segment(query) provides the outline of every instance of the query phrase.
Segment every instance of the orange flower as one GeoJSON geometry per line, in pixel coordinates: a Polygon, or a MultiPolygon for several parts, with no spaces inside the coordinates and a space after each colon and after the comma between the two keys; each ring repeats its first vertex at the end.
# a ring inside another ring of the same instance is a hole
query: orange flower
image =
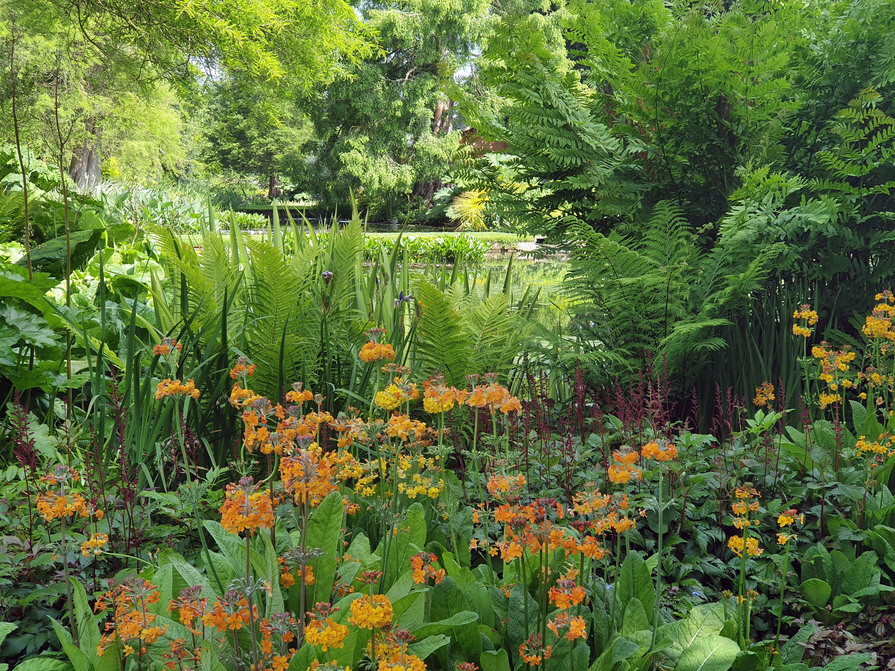
{"type": "Polygon", "coordinates": [[[194,380],[190,379],[183,383],[178,379],[163,379],[157,386],[155,397],[158,400],[168,397],[179,396],[188,396],[194,399],[198,399],[200,395],[200,391],[195,386],[194,380]]]}
{"type": "Polygon", "coordinates": [[[563,578],[558,580],[556,586],[549,589],[549,599],[553,603],[561,610],[565,610],[584,601],[586,594],[584,588],[568,578],[563,578]]]}
{"type": "Polygon", "coordinates": [[[201,587],[195,586],[182,590],[178,598],[171,600],[167,608],[168,612],[178,611],[178,616],[180,623],[186,627],[193,633],[198,635],[201,634],[201,630],[194,626],[194,622],[203,618],[207,611],[207,598],[200,598],[201,587]]]}
{"type": "Polygon", "coordinates": [[[445,569],[436,569],[434,563],[438,559],[434,553],[422,552],[414,556],[410,560],[413,571],[413,579],[415,583],[424,584],[431,578],[433,579],[435,584],[439,584],[443,581],[446,574],[445,569]]]}
{"type": "Polygon", "coordinates": [[[87,558],[90,554],[97,555],[101,554],[103,548],[108,542],[108,535],[100,533],[93,533],[90,538],[82,543],[81,550],[83,556],[87,558]]]}
{"type": "Polygon", "coordinates": [[[606,555],[606,551],[599,544],[597,538],[590,536],[585,536],[584,542],[577,546],[577,550],[589,558],[595,560],[602,560],[606,555]]]}
{"type": "Polygon", "coordinates": [[[624,484],[628,482],[632,479],[637,480],[641,479],[641,470],[634,466],[639,457],[639,453],[634,451],[623,453],[617,451],[613,453],[614,463],[608,467],[608,477],[611,482],[617,484],[624,484]]]}
{"type": "Polygon", "coordinates": [[[378,339],[385,333],[384,329],[375,328],[370,330],[366,333],[371,340],[363,345],[358,355],[361,360],[368,363],[383,360],[394,361],[396,354],[392,345],[387,343],[383,344],[379,343],[378,339]]]}
{"type": "Polygon", "coordinates": [[[117,638],[122,644],[122,651],[126,657],[137,651],[143,654],[147,647],[159,639],[167,630],[166,625],[157,627],[154,623],[158,616],[148,611],[147,607],[158,602],[159,593],[150,581],[136,576],[131,576],[109,591],[100,596],[94,607],[96,613],[107,611],[110,600],[114,605],[113,621],[106,625],[107,634],[102,635],[96,653],[101,657],[117,638]]]}
{"type": "Polygon", "coordinates": [[[294,455],[282,459],[280,463],[280,473],[284,487],[293,497],[295,503],[316,506],[330,493],[339,489],[335,481],[335,475],[329,452],[325,455],[317,443],[312,443],[307,449],[298,449],[294,455]]]}
{"type": "Polygon", "coordinates": [[[532,634],[525,642],[520,645],[519,652],[520,656],[526,664],[534,666],[539,666],[543,660],[549,659],[552,654],[552,646],[543,647],[543,637],[539,634],[532,634]]]}
{"type": "Polygon", "coordinates": [[[668,461],[677,457],[677,448],[673,445],[668,445],[663,449],[658,442],[653,441],[642,447],[641,454],[644,459],[648,459],[653,458],[658,461],[668,461]]]}
{"type": "Polygon", "coordinates": [[[558,637],[563,637],[561,632],[566,632],[564,637],[570,641],[585,637],[586,633],[586,624],[584,618],[580,616],[570,616],[568,612],[564,611],[557,614],[555,618],[548,623],[548,628],[558,637]]]}
{"type": "Polygon", "coordinates": [[[501,498],[503,494],[509,491],[513,488],[520,490],[526,485],[526,479],[524,475],[518,474],[517,476],[508,478],[502,475],[495,475],[490,477],[486,487],[489,493],[494,497],[501,498]]]}
{"type": "Polygon", "coordinates": [[[230,377],[235,380],[239,377],[245,378],[245,377],[254,375],[257,367],[253,364],[249,363],[245,357],[240,357],[234,367],[230,371],[230,377]]]}
{"type": "Polygon", "coordinates": [[[753,402],[756,407],[762,407],[767,406],[769,401],[775,400],[774,387],[770,382],[762,382],[756,389],[756,394],[753,402]]]}
{"type": "Polygon", "coordinates": [[[728,542],[728,546],[731,551],[739,557],[743,557],[744,551],[747,556],[759,556],[763,553],[763,549],[759,547],[758,539],[754,537],[749,537],[744,540],[742,536],[732,536],[728,542]]]}
{"type": "Polygon", "coordinates": [[[308,389],[302,389],[304,383],[300,382],[295,382],[291,384],[293,389],[286,394],[286,401],[290,403],[299,404],[313,400],[314,397],[312,392],[308,389]]]}
{"type": "Polygon", "coordinates": [[[274,516],[270,497],[267,492],[257,491],[251,477],[243,477],[238,484],[230,483],[226,489],[225,500],[220,509],[222,515],[221,524],[230,533],[239,534],[245,531],[252,533],[257,529],[264,528],[271,528],[274,523],[274,516]]]}
{"type": "Polygon", "coordinates": [[[154,355],[159,356],[166,356],[173,353],[175,350],[180,351],[183,349],[182,345],[172,338],[166,337],[161,340],[159,344],[154,347],[154,355]]]}

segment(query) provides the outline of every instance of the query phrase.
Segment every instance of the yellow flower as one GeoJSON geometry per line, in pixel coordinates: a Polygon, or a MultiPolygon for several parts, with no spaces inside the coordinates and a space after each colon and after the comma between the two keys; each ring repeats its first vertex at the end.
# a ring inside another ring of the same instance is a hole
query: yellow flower
{"type": "Polygon", "coordinates": [[[345,625],[335,622],[331,617],[324,620],[313,620],[305,630],[305,634],[307,642],[314,646],[320,647],[324,653],[330,648],[337,649],[342,648],[350,630],[345,625]]]}
{"type": "Polygon", "coordinates": [[[747,556],[759,556],[763,553],[763,549],[759,547],[757,538],[753,537],[746,538],[744,542],[743,536],[732,536],[728,542],[728,546],[731,551],[739,557],[743,556],[744,551],[747,556]]]}
{"type": "Polygon", "coordinates": [[[352,601],[350,606],[351,614],[349,621],[356,626],[364,629],[383,628],[391,624],[393,613],[392,604],[386,595],[364,595],[360,598],[352,601]]]}

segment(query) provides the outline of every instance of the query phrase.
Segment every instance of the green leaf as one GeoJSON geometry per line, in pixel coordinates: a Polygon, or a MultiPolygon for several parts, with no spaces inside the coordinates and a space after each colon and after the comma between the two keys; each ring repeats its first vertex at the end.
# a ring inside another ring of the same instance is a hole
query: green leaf
{"type": "Polygon", "coordinates": [[[173,565],[174,567],[189,587],[198,586],[201,588],[200,596],[212,599],[216,598],[216,593],[209,583],[208,578],[197,569],[183,557],[172,550],[166,550],[159,555],[158,559],[160,563],[167,562],[173,565]]]}
{"type": "Polygon", "coordinates": [[[496,651],[484,651],[480,657],[480,665],[482,671],[510,671],[510,664],[508,654],[504,648],[496,651]]]}
{"type": "Polygon", "coordinates": [[[308,523],[306,548],[320,548],[324,554],[315,559],[312,563],[316,580],[312,594],[313,598],[309,595],[309,603],[315,603],[319,601],[329,601],[331,588],[337,567],[338,547],[341,532],[344,510],[341,493],[336,491],[329,494],[313,512],[308,523]]]}
{"type": "Polygon", "coordinates": [[[805,647],[800,644],[806,643],[815,632],[815,627],[811,624],[807,624],[799,629],[799,631],[782,646],[780,652],[783,663],[786,664],[801,662],[804,656],[805,651],[805,647]]]}
{"type": "MultiPolygon", "coordinates": [[[[393,602],[393,618],[394,626],[398,628],[407,628],[412,630],[413,625],[423,621],[425,610],[425,593],[421,591],[410,592],[410,593],[399,599],[393,602]]],[[[423,637],[417,635],[418,640],[423,637]]]]}
{"type": "Polygon", "coordinates": [[[640,651],[641,646],[634,642],[624,638],[616,634],[603,652],[591,666],[589,671],[612,671],[616,664],[631,658],[640,651]]]}
{"type": "Polygon", "coordinates": [[[724,605],[719,603],[695,605],[686,618],[672,622],[661,627],[659,631],[659,637],[666,639],[672,644],[679,646],[681,651],[689,647],[698,636],[708,634],[720,634],[725,623],[724,616],[724,605]]]}
{"type": "Polygon", "coordinates": [[[435,622],[422,624],[417,629],[411,628],[411,632],[419,639],[432,635],[444,633],[456,626],[460,626],[478,622],[478,616],[475,612],[469,611],[461,611],[448,618],[435,622]]]}
{"type": "Polygon", "coordinates": [[[29,671],[70,671],[74,668],[69,662],[49,657],[36,657],[27,659],[16,666],[16,670],[29,671]]]}
{"type": "Polygon", "coordinates": [[[823,609],[826,605],[832,592],[831,586],[825,581],[818,578],[811,578],[801,583],[800,588],[803,598],[813,607],[818,610],[823,609]]]}
{"type": "Polygon", "coordinates": [[[713,634],[708,634],[696,638],[693,642],[682,654],[676,666],[676,671],[727,671],[731,667],[739,652],[739,647],[733,640],[713,634]]]}
{"type": "Polygon", "coordinates": [[[8,622],[0,622],[0,646],[8,635],[17,628],[16,624],[8,622]]]}
{"type": "Polygon", "coordinates": [[[623,636],[629,637],[637,632],[647,630],[651,630],[651,626],[650,622],[647,618],[645,610],[639,599],[633,598],[628,603],[624,611],[623,623],[621,632],[623,636]]]}
{"type": "Polygon", "coordinates": [[[50,617],[51,624],[65,652],[76,671],[89,671],[90,667],[90,661],[85,653],[79,647],[75,645],[72,637],[69,631],[62,626],[56,619],[50,617]]]}
{"type": "Polygon", "coordinates": [[[639,600],[644,610],[648,622],[653,620],[655,593],[651,575],[646,563],[640,554],[632,551],[628,553],[622,565],[616,588],[616,598],[622,617],[628,603],[635,599],[639,600]]]}
{"type": "Polygon", "coordinates": [[[408,646],[409,651],[424,660],[435,651],[449,644],[451,639],[445,635],[437,634],[439,635],[430,636],[422,640],[408,646]]]}
{"type": "Polygon", "coordinates": [[[48,325],[45,319],[41,316],[20,310],[11,305],[6,305],[4,309],[0,311],[0,315],[9,327],[18,332],[18,338],[27,344],[37,347],[48,347],[55,344],[55,332],[48,325]]]}
{"type": "Polygon", "coordinates": [[[833,660],[824,667],[824,671],[856,671],[862,664],[869,663],[874,659],[872,653],[862,653],[860,654],[853,654],[840,656],[833,660]]]}
{"type": "MultiPolygon", "coordinates": [[[[270,534],[263,531],[259,534],[265,550],[264,554],[263,571],[259,571],[259,577],[264,580],[268,581],[271,586],[271,595],[267,602],[268,610],[267,614],[283,612],[285,608],[284,598],[280,587],[278,557],[271,540],[270,534]]],[[[332,578],[331,576],[328,584],[332,585],[332,578]]]]}
{"type": "Polygon", "coordinates": [[[82,649],[86,649],[90,655],[94,655],[101,638],[100,630],[88,601],[85,589],[80,582],[73,578],[71,579],[75,618],[77,623],[79,642],[82,649]]]}

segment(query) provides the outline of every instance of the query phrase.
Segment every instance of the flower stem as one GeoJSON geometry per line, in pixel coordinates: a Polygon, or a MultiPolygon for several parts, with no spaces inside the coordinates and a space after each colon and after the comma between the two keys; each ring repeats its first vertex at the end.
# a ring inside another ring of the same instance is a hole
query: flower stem
{"type": "Polygon", "coordinates": [[[662,552],[663,530],[663,498],[662,494],[663,484],[663,472],[662,463],[659,461],[658,488],[657,496],[658,502],[658,541],[657,552],[658,558],[656,572],[656,585],[655,589],[656,593],[654,607],[654,618],[651,645],[650,649],[654,649],[657,638],[657,633],[662,592],[662,552]]]}

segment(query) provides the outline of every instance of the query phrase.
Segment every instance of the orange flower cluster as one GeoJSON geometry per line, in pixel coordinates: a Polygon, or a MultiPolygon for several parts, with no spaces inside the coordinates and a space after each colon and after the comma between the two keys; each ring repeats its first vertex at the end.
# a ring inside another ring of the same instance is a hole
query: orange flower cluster
{"type": "Polygon", "coordinates": [[[654,441],[646,444],[641,450],[641,454],[644,459],[648,459],[652,458],[658,461],[669,461],[675,459],[678,455],[677,447],[672,444],[668,444],[663,450],[658,443],[654,441]]]}
{"type": "Polygon", "coordinates": [[[163,652],[163,667],[169,671],[176,671],[180,669],[193,669],[198,668],[201,664],[201,650],[197,647],[188,648],[186,642],[182,637],[169,642],[169,651],[163,652]]]}
{"type": "Polygon", "coordinates": [[[756,407],[766,407],[770,401],[775,401],[775,390],[773,384],[769,382],[762,382],[755,390],[756,394],[753,402],[756,407]]]}
{"type": "Polygon", "coordinates": [[[763,549],[759,547],[759,543],[757,538],[753,536],[747,537],[744,541],[744,536],[731,536],[728,542],[728,548],[739,557],[743,557],[744,551],[747,556],[759,556],[763,553],[763,549]]]}
{"type": "Polygon", "coordinates": [[[520,474],[513,476],[508,477],[501,475],[495,475],[490,477],[486,487],[490,495],[496,498],[501,498],[512,489],[517,494],[522,491],[526,484],[526,479],[524,475],[520,474]]]}
{"type": "Polygon", "coordinates": [[[377,393],[375,397],[375,404],[379,407],[386,410],[394,410],[407,402],[419,399],[419,392],[416,385],[405,381],[402,377],[395,377],[392,383],[383,390],[377,393]]]}
{"type": "Polygon", "coordinates": [[[457,404],[461,405],[465,402],[468,395],[467,391],[447,386],[438,380],[428,380],[423,383],[424,390],[423,397],[423,406],[426,412],[433,415],[448,412],[457,404]]]}
{"type": "Polygon", "coordinates": [[[444,569],[436,569],[434,564],[437,560],[436,554],[425,552],[421,552],[411,558],[410,562],[413,570],[413,579],[415,583],[422,584],[427,584],[430,578],[435,584],[439,584],[444,580],[446,573],[444,569]]]}
{"type": "Polygon", "coordinates": [[[359,359],[367,363],[370,363],[383,360],[394,361],[396,354],[391,344],[378,342],[379,338],[385,333],[384,329],[375,328],[367,331],[367,336],[371,339],[363,345],[358,355],[359,359]]]}
{"type": "Polygon", "coordinates": [[[149,646],[160,638],[167,630],[167,625],[159,626],[153,624],[158,616],[148,611],[147,607],[159,601],[159,593],[150,581],[136,576],[132,576],[99,597],[96,602],[94,609],[96,613],[106,612],[111,602],[114,606],[112,622],[106,623],[105,631],[97,648],[97,655],[102,656],[117,639],[120,643],[123,654],[127,656],[137,653],[145,655],[149,646]]]}
{"type": "Polygon", "coordinates": [[[531,634],[527,640],[520,645],[519,652],[520,656],[525,663],[532,666],[539,666],[544,660],[548,660],[552,655],[552,645],[544,646],[541,634],[531,634]]]}
{"type": "Polygon", "coordinates": [[[627,484],[631,479],[640,480],[642,476],[641,470],[633,465],[639,461],[640,453],[636,451],[625,452],[615,451],[613,455],[614,462],[608,468],[608,477],[611,482],[615,484],[627,484]]]}
{"type": "Polygon", "coordinates": [[[252,533],[257,529],[270,528],[274,525],[274,518],[271,500],[269,494],[262,491],[258,491],[251,477],[243,477],[238,484],[230,483],[226,489],[225,500],[220,509],[222,526],[229,532],[237,535],[245,531],[252,533]]]}
{"type": "Polygon", "coordinates": [[[230,371],[230,377],[235,380],[239,378],[245,380],[245,378],[253,375],[256,371],[256,366],[248,361],[245,357],[240,357],[234,367],[230,371]]]}
{"type": "Polygon", "coordinates": [[[286,647],[296,639],[294,631],[297,621],[287,613],[280,612],[272,615],[261,620],[258,626],[262,636],[260,646],[263,657],[259,662],[259,668],[275,671],[287,671],[292,658],[296,651],[295,647],[286,647]],[[282,654],[275,653],[274,642],[274,637],[278,638],[280,642],[279,649],[282,654]]]}
{"type": "Polygon", "coordinates": [[[880,302],[874,307],[871,315],[866,317],[864,326],[862,328],[863,333],[869,338],[886,340],[890,342],[895,342],[895,329],[893,329],[892,318],[895,313],[895,295],[889,290],[876,295],[875,299],[880,302]]]}
{"type": "Polygon", "coordinates": [[[492,413],[499,410],[503,414],[521,411],[521,404],[518,398],[510,394],[509,390],[501,385],[497,384],[497,374],[490,373],[483,376],[486,384],[474,386],[466,402],[471,407],[483,408],[489,407],[492,413]]]}
{"type": "MultiPolygon", "coordinates": [[[[293,574],[290,569],[285,558],[278,556],[278,563],[281,571],[280,582],[284,589],[288,589],[296,584],[296,576],[302,579],[302,571],[300,566],[297,573],[293,574]]],[[[306,564],[303,575],[303,583],[307,586],[315,584],[316,580],[313,570],[313,566],[306,564]]]]}
{"type": "MultiPolygon", "coordinates": [[[[849,389],[856,385],[849,375],[850,368],[849,364],[856,358],[856,353],[847,348],[836,351],[826,349],[826,343],[821,343],[821,345],[812,347],[812,357],[817,359],[821,367],[820,380],[827,384],[827,389],[820,393],[821,408],[825,408],[832,404],[842,401],[842,390],[849,389]]],[[[857,375],[858,379],[862,378],[860,371],[857,375]]]]}
{"type": "Polygon", "coordinates": [[[550,588],[548,595],[550,602],[554,604],[561,610],[568,610],[571,606],[580,604],[585,600],[586,596],[584,588],[569,577],[564,577],[557,581],[556,585],[550,588]]]}
{"type": "Polygon", "coordinates": [[[408,415],[393,413],[387,424],[386,431],[388,436],[392,438],[399,438],[403,441],[408,441],[412,436],[417,441],[422,440],[426,433],[426,427],[425,423],[415,420],[410,419],[408,415]]]}
{"type": "Polygon", "coordinates": [[[292,388],[286,395],[286,402],[293,403],[299,405],[305,402],[313,400],[314,395],[310,389],[303,389],[303,382],[292,382],[292,388]]]}
{"type": "Polygon", "coordinates": [[[487,374],[488,383],[484,385],[473,386],[471,390],[459,389],[445,385],[442,376],[435,377],[423,383],[424,390],[423,399],[424,409],[431,414],[438,414],[451,411],[455,405],[461,406],[465,405],[476,408],[490,408],[492,414],[498,411],[506,415],[512,412],[521,412],[521,404],[518,398],[510,394],[509,390],[496,382],[497,376],[493,374],[487,374]]]}
{"type": "Polygon", "coordinates": [[[198,399],[200,395],[200,391],[195,386],[194,380],[190,379],[183,383],[178,379],[169,379],[167,378],[158,383],[155,395],[156,401],[167,397],[182,396],[188,396],[194,399],[198,399]]]}
{"type": "MultiPolygon", "coordinates": [[[[749,483],[735,489],[734,494],[735,500],[731,506],[735,516],[734,526],[739,529],[745,529],[756,524],[755,520],[750,518],[750,513],[760,513],[759,499],[761,494],[749,483]]],[[[744,551],[747,556],[759,556],[763,551],[759,546],[757,537],[746,537],[745,531],[743,536],[732,536],[728,541],[728,548],[738,556],[742,558],[744,551]]]]}
{"type": "Polygon", "coordinates": [[[393,611],[391,602],[386,595],[362,595],[361,597],[352,601],[350,605],[351,614],[349,621],[356,626],[363,629],[380,629],[388,626],[392,623],[393,611]]]}
{"type": "Polygon", "coordinates": [[[818,320],[817,312],[812,310],[810,305],[806,304],[801,306],[794,313],[793,318],[797,320],[804,321],[804,325],[793,324],[792,331],[794,335],[807,338],[811,336],[812,330],[810,327],[815,325],[818,320]]]}
{"type": "Polygon", "coordinates": [[[170,614],[177,610],[179,622],[195,635],[201,635],[202,631],[196,625],[203,624],[202,620],[208,611],[208,599],[200,596],[202,587],[194,586],[182,590],[179,597],[170,601],[167,610],[170,614]]]}
{"type": "Polygon", "coordinates": [[[895,435],[884,433],[879,436],[877,440],[871,441],[867,440],[865,436],[859,436],[855,446],[859,455],[867,455],[870,469],[878,468],[890,457],[895,455],[895,435]]]}
{"type": "Polygon", "coordinates": [[[789,541],[797,538],[796,534],[792,533],[793,528],[796,523],[800,524],[804,524],[804,514],[799,514],[796,509],[787,509],[779,515],[777,521],[778,527],[782,529],[787,528],[788,531],[777,533],[777,544],[784,547],[789,541]]]}
{"type": "Polygon", "coordinates": [[[552,620],[548,622],[547,626],[557,637],[562,638],[572,641],[586,636],[586,624],[584,618],[580,616],[572,616],[566,611],[562,611],[555,616],[552,620]]]}
{"type": "Polygon", "coordinates": [[[181,344],[172,338],[166,337],[161,340],[159,344],[155,345],[153,351],[155,356],[167,356],[171,354],[175,351],[182,351],[183,348],[181,344]]]}
{"type": "Polygon", "coordinates": [[[61,494],[55,491],[51,491],[38,497],[37,502],[37,509],[47,522],[49,522],[57,518],[68,517],[77,514],[85,518],[90,516],[90,512],[82,495],[77,492],[72,492],[65,494],[61,494]]]}
{"type": "Polygon", "coordinates": [[[218,597],[210,611],[203,614],[202,623],[206,626],[211,626],[224,633],[236,631],[249,626],[253,621],[258,623],[258,606],[253,604],[249,609],[249,603],[244,590],[236,589],[230,589],[223,595],[218,597]]]}
{"type": "Polygon", "coordinates": [[[335,479],[335,474],[329,453],[323,454],[322,450],[317,443],[313,443],[306,449],[298,448],[294,454],[284,457],[280,463],[280,473],[283,485],[286,490],[297,504],[316,506],[330,493],[339,489],[335,479]]]}
{"type": "Polygon", "coordinates": [[[92,554],[95,556],[99,555],[108,542],[108,535],[100,533],[93,533],[89,539],[84,541],[81,546],[81,552],[84,557],[88,557],[92,554]]]}

